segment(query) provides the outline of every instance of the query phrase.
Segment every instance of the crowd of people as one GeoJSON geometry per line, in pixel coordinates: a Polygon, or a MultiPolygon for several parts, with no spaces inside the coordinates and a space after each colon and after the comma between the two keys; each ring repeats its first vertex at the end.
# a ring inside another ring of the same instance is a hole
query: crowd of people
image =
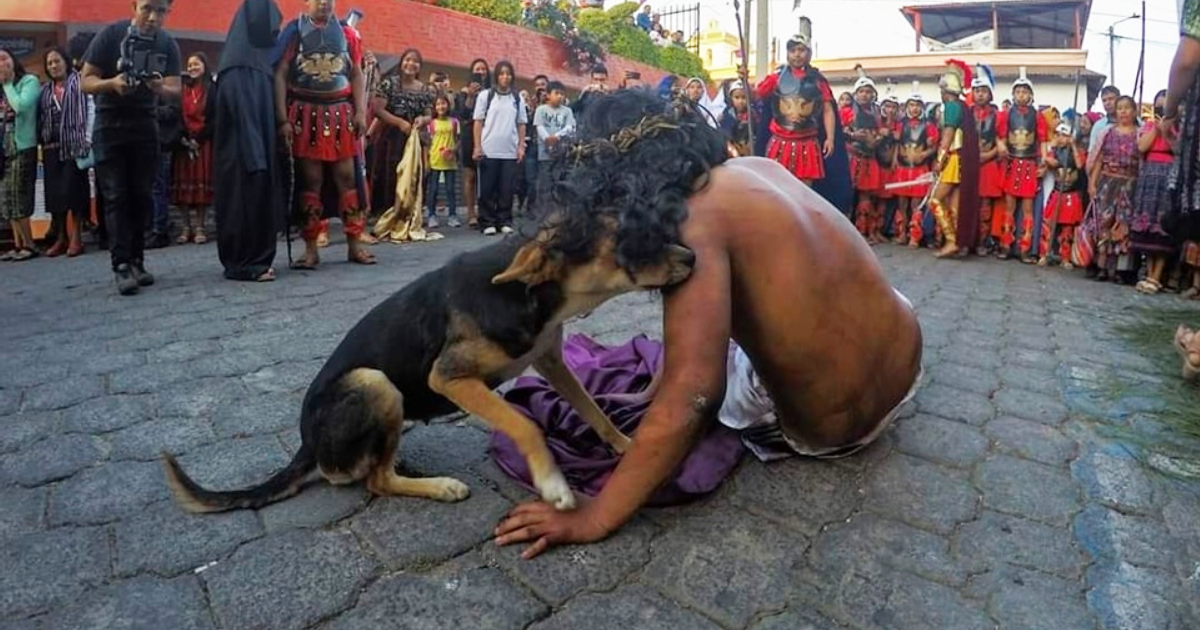
{"type": "MultiPolygon", "coordinates": [[[[236,217],[287,204],[280,216],[241,222],[239,230],[266,233],[241,253],[253,263],[225,263],[227,277],[271,281],[275,237],[285,220],[296,225],[305,248],[293,267],[315,270],[328,243],[329,217],[341,216],[351,263],[374,264],[369,244],[441,239],[435,229],[469,227],[490,235],[510,233],[517,215],[536,201],[539,165],[551,159],[591,96],[619,88],[652,89],[633,71],[612,89],[604,66],[593,67],[589,84],[572,104],[562,83],[539,74],[530,91],[516,89],[516,70],[509,61],[473,60],[466,85],[456,89],[443,71],[424,76],[422,52],[410,48],[386,71],[364,46],[352,20],[339,20],[329,0],[309,0],[306,12],[286,24],[270,0],[247,0],[231,28],[220,68],[196,51],[179,63],[179,49],[162,28],[169,0],[138,0],[133,21],[110,25],[93,40],[80,37],[43,53],[44,82],[26,71],[12,52],[0,50],[0,114],[6,151],[0,210],[11,225],[15,244],[4,260],[80,254],[91,218],[90,169],[96,169],[96,241],[110,248],[120,289],[129,294],[148,284],[141,249],[160,247],[209,240],[207,209],[229,202],[215,214],[236,217]],[[138,28],[163,54],[160,78],[130,83],[123,47],[138,28]],[[45,207],[53,219],[45,250],[33,240],[29,221],[39,154],[44,170],[45,207]],[[221,107],[218,86],[236,83],[238,69],[256,71],[258,96],[221,107]],[[277,194],[247,202],[253,172],[277,194]],[[335,73],[315,61],[324,55],[343,60],[335,73]],[[167,210],[176,207],[182,224],[173,231],[167,210]],[[281,166],[276,147],[286,148],[291,168],[281,166]],[[466,216],[459,216],[460,189],[466,216]]],[[[863,68],[853,90],[835,99],[827,80],[811,64],[811,23],[802,17],[798,32],[787,41],[787,65],[752,85],[743,76],[712,91],[703,79],[668,76],[656,87],[660,97],[692,99],[725,136],[731,155],[762,155],[778,162],[847,214],[867,241],[936,248],[938,256],[989,255],[1038,265],[1084,266],[1089,277],[1132,284],[1145,294],[1172,288],[1200,298],[1200,240],[1169,199],[1177,129],[1164,124],[1165,89],[1147,112],[1111,86],[1102,90],[1103,115],[1034,104],[1034,87],[1023,71],[1008,94],[999,95],[990,68],[952,62],[939,83],[940,98],[927,103],[917,83],[904,101],[880,93],[863,68]]],[[[646,5],[635,23],[652,32],[657,22],[646,5]]],[[[232,235],[225,250],[240,249],[232,235]]]]}

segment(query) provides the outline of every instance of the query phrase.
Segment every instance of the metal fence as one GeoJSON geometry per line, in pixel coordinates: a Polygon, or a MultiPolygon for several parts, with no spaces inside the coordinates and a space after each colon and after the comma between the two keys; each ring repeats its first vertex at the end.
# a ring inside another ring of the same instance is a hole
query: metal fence
{"type": "Polygon", "coordinates": [[[700,17],[700,3],[692,5],[661,7],[654,7],[652,13],[659,15],[659,22],[668,33],[683,31],[685,45],[694,54],[699,54],[700,17]]]}

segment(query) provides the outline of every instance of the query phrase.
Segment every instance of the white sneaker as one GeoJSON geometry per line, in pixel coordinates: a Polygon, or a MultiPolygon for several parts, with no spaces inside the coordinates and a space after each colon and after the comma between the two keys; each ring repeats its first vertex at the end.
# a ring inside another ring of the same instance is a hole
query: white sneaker
{"type": "Polygon", "coordinates": [[[514,230],[512,227],[505,225],[500,228],[500,231],[504,234],[510,234],[514,232],[514,230]]]}
{"type": "Polygon", "coordinates": [[[495,227],[488,227],[483,230],[483,234],[489,236],[498,234],[497,233],[497,231],[495,227]]]}
{"type": "Polygon", "coordinates": [[[427,218],[426,227],[431,228],[438,228],[440,224],[436,215],[436,214],[427,218]]]}
{"type": "Polygon", "coordinates": [[[455,228],[460,228],[462,224],[461,223],[457,216],[451,216],[448,218],[447,223],[448,227],[455,228]]]}

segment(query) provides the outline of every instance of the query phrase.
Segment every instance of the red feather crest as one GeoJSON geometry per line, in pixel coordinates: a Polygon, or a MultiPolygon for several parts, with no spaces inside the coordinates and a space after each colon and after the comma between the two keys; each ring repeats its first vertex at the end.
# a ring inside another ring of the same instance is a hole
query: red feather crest
{"type": "Polygon", "coordinates": [[[964,91],[969,90],[971,85],[973,76],[970,66],[966,62],[956,59],[949,59],[945,61],[947,65],[953,66],[958,69],[962,77],[964,91]]]}

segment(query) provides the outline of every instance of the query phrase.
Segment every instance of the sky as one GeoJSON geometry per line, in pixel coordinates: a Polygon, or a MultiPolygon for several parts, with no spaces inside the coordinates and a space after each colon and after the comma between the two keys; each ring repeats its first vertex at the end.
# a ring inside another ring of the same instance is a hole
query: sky
{"type": "MultiPolygon", "coordinates": [[[[907,5],[949,4],[938,0],[801,0],[800,12],[813,20],[814,50],[816,58],[832,58],[911,53],[915,51],[914,32],[898,9],[907,5]]],[[[1179,38],[1177,0],[1146,0],[1146,76],[1144,92],[1147,100],[1158,90],[1166,87],[1169,68],[1179,38]]],[[[1087,68],[1109,75],[1110,59],[1107,32],[1109,25],[1134,13],[1141,13],[1140,0],[1093,0],[1083,46],[1088,52],[1087,68]]],[[[1125,92],[1132,90],[1139,61],[1141,19],[1126,21],[1115,26],[1115,84],[1125,92]]],[[[792,14],[793,0],[762,0],[770,3],[771,35],[783,41],[794,32],[796,21],[792,14]]],[[[737,31],[732,2],[727,0],[699,0],[701,5],[701,26],[716,18],[729,33],[737,31]]],[[[662,0],[661,6],[685,6],[690,0],[662,0]]]]}

